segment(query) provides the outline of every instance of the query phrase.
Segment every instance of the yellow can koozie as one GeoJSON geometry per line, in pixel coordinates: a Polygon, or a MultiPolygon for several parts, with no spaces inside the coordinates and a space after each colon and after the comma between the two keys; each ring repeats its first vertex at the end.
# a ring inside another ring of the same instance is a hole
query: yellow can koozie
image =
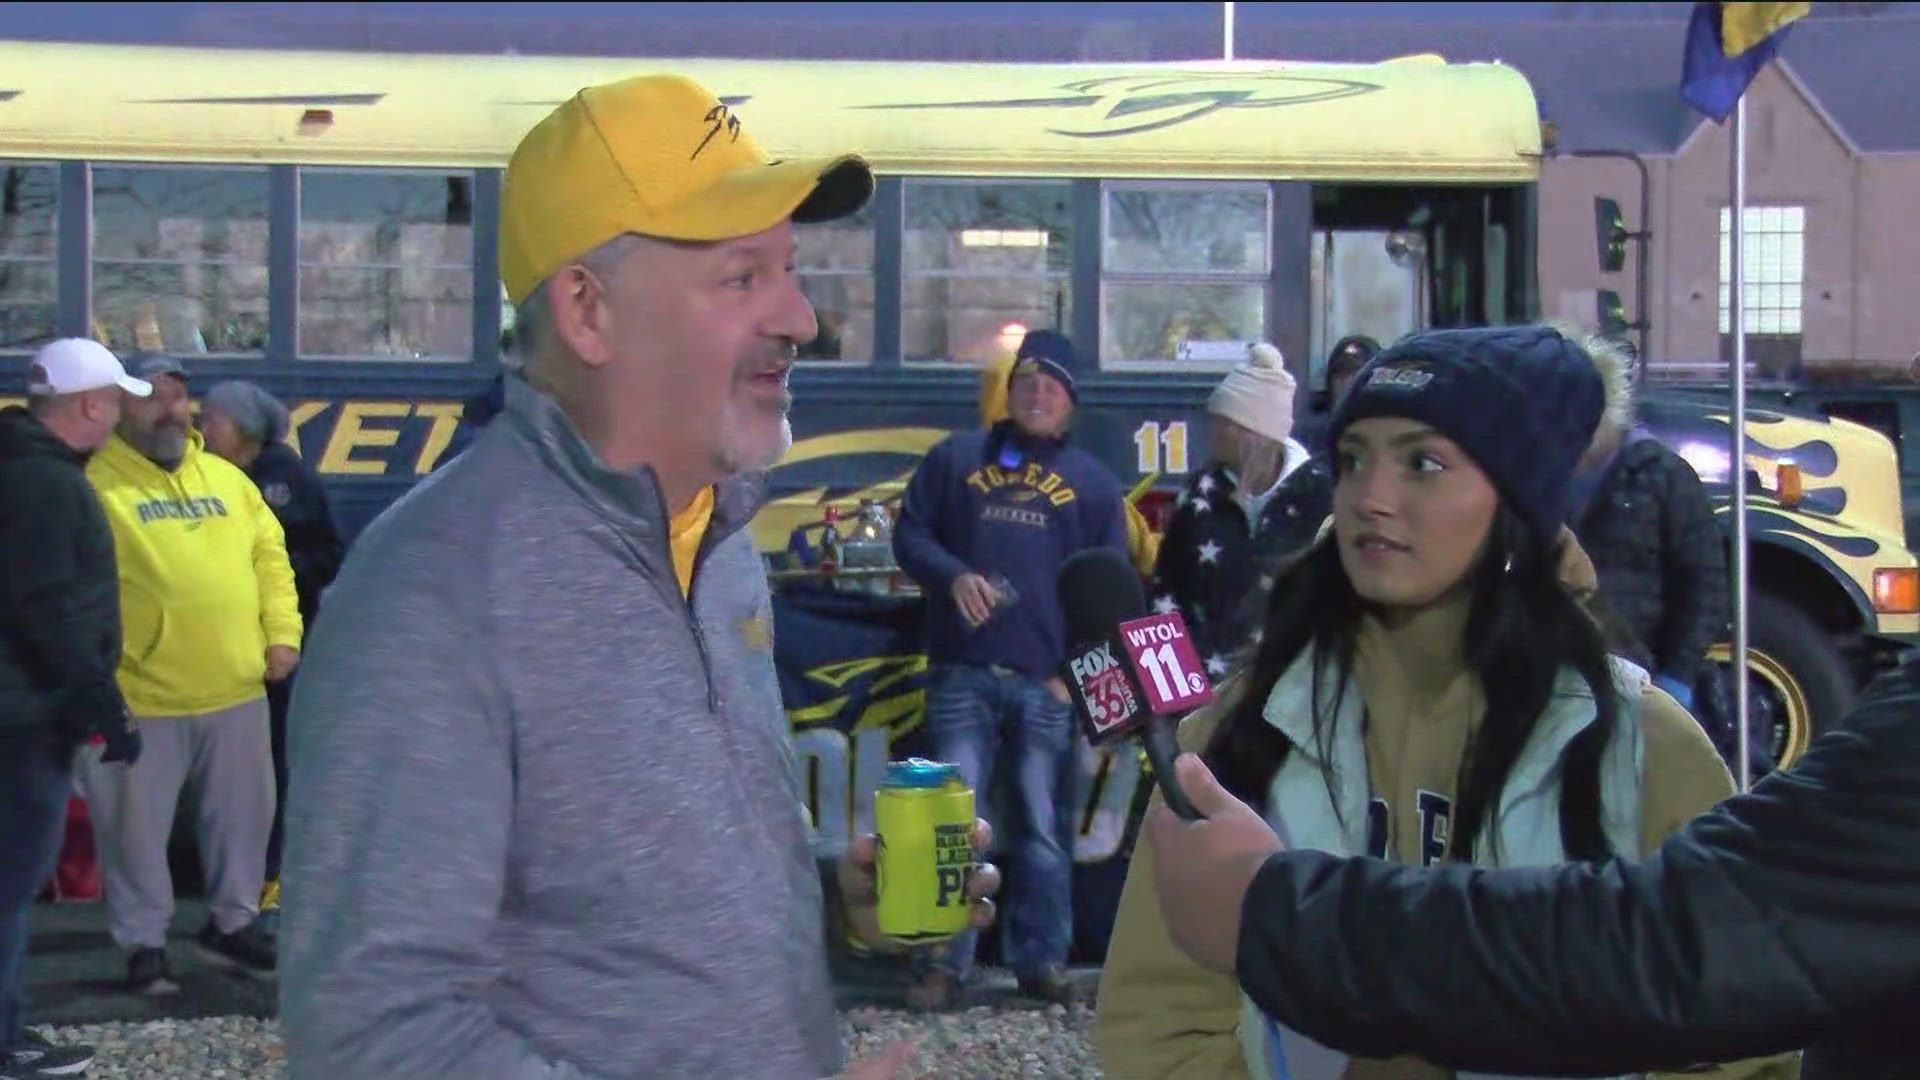
{"type": "Polygon", "coordinates": [[[974,795],[955,765],[916,758],[890,764],[874,800],[875,829],[879,840],[877,856],[878,928],[882,934],[913,946],[947,940],[968,927],[970,908],[965,891],[978,864],[971,840],[975,818],[974,795]]]}

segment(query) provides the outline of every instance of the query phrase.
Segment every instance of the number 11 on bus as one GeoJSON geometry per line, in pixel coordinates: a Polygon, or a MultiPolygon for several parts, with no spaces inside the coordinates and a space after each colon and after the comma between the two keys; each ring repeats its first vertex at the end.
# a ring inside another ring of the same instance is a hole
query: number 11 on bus
{"type": "Polygon", "coordinates": [[[1169,474],[1182,474],[1188,471],[1187,421],[1173,421],[1163,425],[1156,421],[1146,421],[1141,424],[1134,434],[1139,474],[1146,475],[1162,472],[1169,474]]]}

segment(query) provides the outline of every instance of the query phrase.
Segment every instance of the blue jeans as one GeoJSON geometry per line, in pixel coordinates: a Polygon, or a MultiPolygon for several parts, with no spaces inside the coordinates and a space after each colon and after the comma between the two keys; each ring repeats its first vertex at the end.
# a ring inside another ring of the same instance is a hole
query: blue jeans
{"type": "Polygon", "coordinates": [[[0,727],[0,1061],[18,1036],[26,1012],[21,983],[28,940],[28,911],[57,862],[63,831],[64,812],[71,789],[71,752],[45,725],[29,727],[0,727]]]}
{"type": "MultiPolygon", "coordinates": [[[[996,848],[1009,854],[1015,872],[1000,906],[1004,957],[1017,976],[1030,976],[1066,961],[1071,939],[1074,733],[1070,705],[1057,699],[1040,681],[1007,670],[944,664],[930,674],[925,725],[937,759],[957,765],[976,794],[976,802],[995,829],[996,848]],[[994,778],[996,759],[1004,747],[1014,771],[1003,820],[991,820],[986,803],[994,778]]],[[[939,962],[957,981],[965,981],[977,943],[977,931],[965,931],[947,945],[939,962]]]]}

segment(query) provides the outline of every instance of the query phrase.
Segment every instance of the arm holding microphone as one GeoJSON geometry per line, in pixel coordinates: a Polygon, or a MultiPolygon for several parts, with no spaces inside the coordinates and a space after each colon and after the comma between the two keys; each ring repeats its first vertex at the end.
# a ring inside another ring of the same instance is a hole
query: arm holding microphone
{"type": "MultiPolygon", "coordinates": [[[[1212,971],[1231,972],[1265,1014],[1319,1041],[1366,1057],[1413,1053],[1445,1067],[1553,1075],[1606,1075],[1808,1049],[1807,1064],[1848,1054],[1898,1067],[1904,1021],[1913,1015],[1920,964],[1920,924],[1910,916],[1920,888],[1920,808],[1906,794],[1920,784],[1920,664],[1911,663],[1875,683],[1840,727],[1823,735],[1793,764],[1682,827],[1646,860],[1497,869],[1455,865],[1421,868],[1306,851],[1274,855],[1279,841],[1250,827],[1220,830],[1214,814],[1196,826],[1151,809],[1139,843],[1168,853],[1152,869],[1171,938],[1212,971]],[[1235,877],[1201,895],[1197,882],[1235,877]],[[1253,859],[1261,865],[1248,879],[1236,872],[1253,859]]],[[[1208,810],[1212,785],[1197,759],[1181,759],[1189,792],[1208,810]]]]}

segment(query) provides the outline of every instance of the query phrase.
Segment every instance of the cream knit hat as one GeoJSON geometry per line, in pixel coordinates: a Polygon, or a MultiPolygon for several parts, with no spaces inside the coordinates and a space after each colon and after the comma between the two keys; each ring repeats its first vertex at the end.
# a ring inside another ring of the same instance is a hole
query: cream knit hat
{"type": "Polygon", "coordinates": [[[1233,370],[1212,393],[1208,402],[1208,411],[1233,421],[1276,442],[1284,442],[1291,433],[1296,382],[1285,366],[1282,355],[1276,347],[1267,343],[1256,343],[1249,346],[1249,358],[1233,370]]]}

